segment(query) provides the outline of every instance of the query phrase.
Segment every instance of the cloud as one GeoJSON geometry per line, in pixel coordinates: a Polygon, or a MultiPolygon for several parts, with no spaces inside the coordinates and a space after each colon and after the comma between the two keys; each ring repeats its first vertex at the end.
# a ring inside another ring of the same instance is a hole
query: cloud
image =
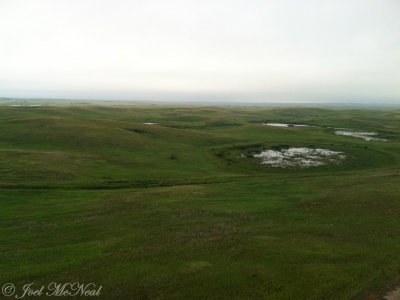
{"type": "Polygon", "coordinates": [[[117,1],[81,0],[37,1],[3,0],[0,6],[0,95],[5,96],[118,99],[184,100],[189,98],[197,100],[286,101],[400,101],[400,4],[397,0],[275,1],[176,1],[117,1]]]}

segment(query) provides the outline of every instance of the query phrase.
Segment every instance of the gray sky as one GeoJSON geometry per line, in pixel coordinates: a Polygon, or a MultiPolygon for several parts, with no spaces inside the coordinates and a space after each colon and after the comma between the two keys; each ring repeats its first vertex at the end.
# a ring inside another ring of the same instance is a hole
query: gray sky
{"type": "Polygon", "coordinates": [[[0,96],[13,97],[40,97],[143,100],[214,100],[260,102],[389,102],[400,102],[400,0],[220,0],[135,0],[128,1],[116,0],[0,0],[0,96]]]}

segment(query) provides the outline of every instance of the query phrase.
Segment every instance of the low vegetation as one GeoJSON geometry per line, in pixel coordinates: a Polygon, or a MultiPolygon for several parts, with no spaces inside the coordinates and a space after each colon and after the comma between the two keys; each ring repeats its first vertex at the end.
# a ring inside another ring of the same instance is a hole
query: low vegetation
{"type": "Polygon", "coordinates": [[[1,283],[12,282],[19,287],[30,281],[38,285],[53,282],[93,282],[103,286],[101,298],[106,299],[362,299],[384,290],[387,285],[395,284],[400,275],[400,112],[394,109],[370,110],[307,108],[292,108],[114,105],[51,106],[39,101],[42,106],[0,106],[0,273],[1,283]],[[263,165],[255,155],[267,151],[288,151],[292,149],[326,149],[346,157],[340,163],[323,164],[308,168],[282,168],[263,165]],[[335,134],[335,128],[348,128],[355,132],[376,132],[387,141],[357,138],[335,134]],[[264,126],[265,122],[287,124],[306,124],[311,126],[264,126]]]}

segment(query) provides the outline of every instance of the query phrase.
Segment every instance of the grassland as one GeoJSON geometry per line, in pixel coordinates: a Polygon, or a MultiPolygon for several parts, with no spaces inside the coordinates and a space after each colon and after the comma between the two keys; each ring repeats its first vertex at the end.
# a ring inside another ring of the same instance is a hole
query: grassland
{"type": "Polygon", "coordinates": [[[103,286],[101,299],[363,299],[400,279],[400,111],[395,109],[368,110],[346,109],[185,106],[82,106],[0,107],[0,285],[10,281],[18,287],[33,281],[37,286],[51,282],[92,282],[103,286]],[[344,152],[348,158],[343,164],[305,169],[285,169],[269,168],[239,155],[281,145],[325,148],[344,152]],[[375,132],[389,141],[366,141],[352,137],[335,135],[333,127],[375,132]],[[265,121],[308,124],[314,126],[281,128],[262,125],[265,121]]]}

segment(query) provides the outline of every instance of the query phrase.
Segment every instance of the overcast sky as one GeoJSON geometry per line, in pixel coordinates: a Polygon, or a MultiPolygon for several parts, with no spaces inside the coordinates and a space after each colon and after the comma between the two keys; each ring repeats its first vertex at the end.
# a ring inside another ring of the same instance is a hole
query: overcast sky
{"type": "Polygon", "coordinates": [[[400,102],[400,0],[226,0],[130,0],[47,0],[0,0],[0,97],[45,97],[90,99],[220,101],[277,102],[400,102]]]}

